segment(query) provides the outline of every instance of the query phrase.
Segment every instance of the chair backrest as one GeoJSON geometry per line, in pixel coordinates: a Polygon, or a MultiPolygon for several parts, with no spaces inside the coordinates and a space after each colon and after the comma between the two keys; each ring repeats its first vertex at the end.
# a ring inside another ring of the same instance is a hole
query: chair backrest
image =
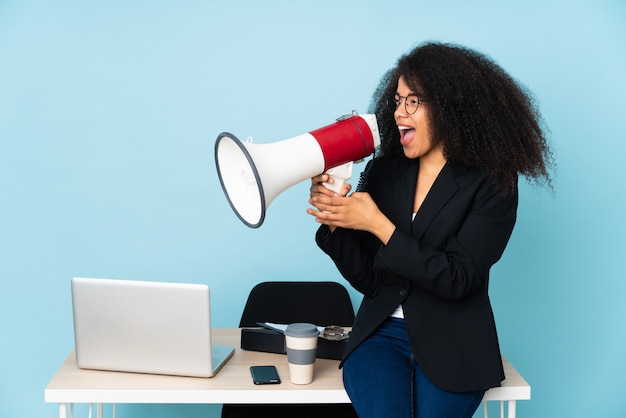
{"type": "Polygon", "coordinates": [[[299,322],[313,323],[320,326],[336,325],[343,326],[352,326],[354,319],[354,309],[349,295],[345,287],[336,282],[321,282],[296,281],[292,282],[265,282],[258,284],[251,290],[240,321],[240,327],[256,327],[258,322],[270,322],[284,324],[299,322]]]}

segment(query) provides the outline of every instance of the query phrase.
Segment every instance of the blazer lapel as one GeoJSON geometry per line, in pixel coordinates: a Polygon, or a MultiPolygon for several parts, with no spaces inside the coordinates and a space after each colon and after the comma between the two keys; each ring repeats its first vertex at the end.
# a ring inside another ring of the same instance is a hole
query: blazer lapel
{"type": "Polygon", "coordinates": [[[419,165],[418,160],[412,160],[406,159],[405,165],[395,172],[393,182],[396,193],[394,207],[394,214],[396,226],[407,233],[410,233],[412,221],[411,216],[413,208],[414,194],[417,180],[417,176],[419,165]]]}
{"type": "Polygon", "coordinates": [[[459,187],[454,177],[459,174],[457,169],[449,164],[446,164],[438,176],[418,212],[412,224],[412,237],[420,238],[426,230],[436,215],[442,208],[452,197],[458,191],[459,187]]]}

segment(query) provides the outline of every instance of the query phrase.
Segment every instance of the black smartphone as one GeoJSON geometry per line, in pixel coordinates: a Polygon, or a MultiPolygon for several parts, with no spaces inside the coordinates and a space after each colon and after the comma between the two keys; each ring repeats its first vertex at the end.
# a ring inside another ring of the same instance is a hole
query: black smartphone
{"type": "Polygon", "coordinates": [[[281,383],[276,367],[272,365],[266,366],[251,366],[250,369],[252,377],[254,383],[258,385],[263,384],[277,384],[281,383]]]}

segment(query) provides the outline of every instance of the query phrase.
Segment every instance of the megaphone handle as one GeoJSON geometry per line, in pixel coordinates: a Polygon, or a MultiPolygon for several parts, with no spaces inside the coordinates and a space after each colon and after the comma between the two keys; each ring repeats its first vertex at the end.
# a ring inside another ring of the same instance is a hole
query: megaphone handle
{"type": "Polygon", "coordinates": [[[341,189],[347,180],[351,178],[352,174],[352,170],[353,162],[348,162],[341,165],[331,168],[325,172],[333,179],[333,183],[331,184],[324,182],[323,185],[341,195],[341,189]]]}

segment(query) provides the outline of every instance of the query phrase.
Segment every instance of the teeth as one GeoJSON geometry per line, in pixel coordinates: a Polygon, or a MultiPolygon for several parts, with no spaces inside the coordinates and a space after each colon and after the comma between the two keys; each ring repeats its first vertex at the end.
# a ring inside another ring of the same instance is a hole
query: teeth
{"type": "Polygon", "coordinates": [[[405,126],[398,126],[398,129],[401,130],[408,130],[412,129],[412,128],[405,126]]]}

